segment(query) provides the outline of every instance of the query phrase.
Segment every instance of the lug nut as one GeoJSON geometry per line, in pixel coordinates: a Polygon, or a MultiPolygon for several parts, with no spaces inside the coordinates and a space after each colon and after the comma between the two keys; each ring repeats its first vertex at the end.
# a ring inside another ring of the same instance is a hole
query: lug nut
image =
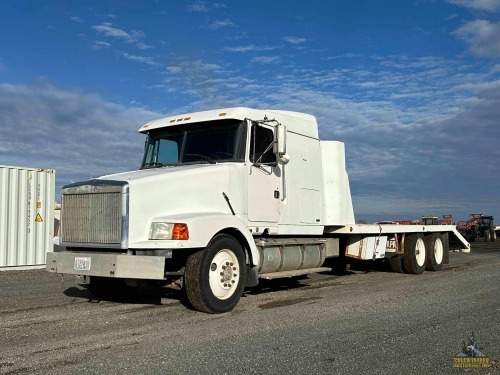
{"type": "Polygon", "coordinates": [[[233,266],[233,263],[231,261],[230,266],[233,266]]]}
{"type": "Polygon", "coordinates": [[[235,282],[235,280],[232,280],[233,285],[235,282]]]}
{"type": "Polygon", "coordinates": [[[222,267],[223,271],[226,267],[227,266],[223,265],[222,267]]]}
{"type": "Polygon", "coordinates": [[[237,277],[237,274],[233,274],[233,277],[237,277]]]}
{"type": "Polygon", "coordinates": [[[226,265],[229,265],[229,262],[226,262],[226,265]]]}
{"type": "Polygon", "coordinates": [[[224,281],[224,279],[221,279],[221,283],[225,282],[224,281]]]}
{"type": "Polygon", "coordinates": [[[222,272],[220,272],[220,275],[223,276],[225,274],[222,272]]]}

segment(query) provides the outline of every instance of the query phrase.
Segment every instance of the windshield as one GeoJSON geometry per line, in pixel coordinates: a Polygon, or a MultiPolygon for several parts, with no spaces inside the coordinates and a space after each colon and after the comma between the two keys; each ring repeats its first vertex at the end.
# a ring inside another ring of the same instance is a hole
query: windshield
{"type": "Polygon", "coordinates": [[[244,161],[245,149],[246,121],[236,120],[221,120],[174,126],[156,130],[150,132],[146,141],[144,156],[141,169],[184,164],[208,163],[244,161]]]}

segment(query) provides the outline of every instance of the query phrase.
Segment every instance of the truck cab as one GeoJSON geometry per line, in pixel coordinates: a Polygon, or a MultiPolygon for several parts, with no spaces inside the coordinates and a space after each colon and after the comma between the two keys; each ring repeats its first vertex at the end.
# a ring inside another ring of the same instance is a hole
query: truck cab
{"type": "Polygon", "coordinates": [[[259,277],[270,278],[292,272],[298,274],[321,270],[324,259],[338,254],[338,241],[323,238],[325,226],[339,226],[355,222],[345,164],[343,144],[335,141],[321,142],[318,137],[318,128],[314,116],[289,111],[259,110],[238,107],[173,116],[148,122],[138,130],[146,136],[144,154],[140,169],[67,185],[62,190],[60,244],[66,250],[48,257],[49,271],[83,275],[89,283],[106,278],[120,278],[130,283],[134,280],[162,280],[181,279],[198,309],[208,312],[221,312],[233,307],[245,286],[256,285],[259,277]]]}

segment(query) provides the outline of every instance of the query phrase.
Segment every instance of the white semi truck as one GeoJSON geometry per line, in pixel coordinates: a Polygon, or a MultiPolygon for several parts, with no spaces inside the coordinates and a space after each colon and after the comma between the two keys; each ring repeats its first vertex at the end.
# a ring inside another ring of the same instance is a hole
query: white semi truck
{"type": "Polygon", "coordinates": [[[210,313],[228,312],[237,304],[245,288],[256,286],[260,280],[332,271],[324,263],[331,258],[371,260],[387,258],[395,271],[420,274],[426,270],[438,271],[447,260],[449,249],[469,249],[469,243],[451,225],[363,225],[355,223],[348,178],[345,166],[344,143],[319,140],[315,116],[290,111],[260,110],[239,107],[185,114],[151,121],[138,130],[147,135],[141,169],[63,186],[60,237],[62,251],[48,253],[47,270],[55,273],[81,275],[93,293],[100,294],[111,290],[110,285],[118,280],[129,285],[142,285],[147,282],[181,285],[194,309],[210,313]]]}

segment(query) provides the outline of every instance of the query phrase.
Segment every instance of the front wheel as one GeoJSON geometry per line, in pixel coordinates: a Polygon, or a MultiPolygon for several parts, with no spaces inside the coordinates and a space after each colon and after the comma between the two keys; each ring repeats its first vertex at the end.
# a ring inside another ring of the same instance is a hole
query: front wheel
{"type": "Polygon", "coordinates": [[[404,268],[408,273],[419,274],[423,273],[425,269],[426,261],[426,253],[424,239],[422,233],[414,233],[416,234],[407,235],[404,242],[404,268]]]}
{"type": "Polygon", "coordinates": [[[485,230],[484,232],[484,236],[485,242],[490,242],[491,240],[490,232],[489,230],[485,230]]]}
{"type": "Polygon", "coordinates": [[[194,308],[200,311],[208,313],[220,313],[232,310],[238,302],[244,290],[246,277],[245,256],[244,252],[240,244],[232,237],[228,235],[216,235],[205,249],[197,252],[188,257],[184,274],[185,290],[189,301],[194,308]]]}

